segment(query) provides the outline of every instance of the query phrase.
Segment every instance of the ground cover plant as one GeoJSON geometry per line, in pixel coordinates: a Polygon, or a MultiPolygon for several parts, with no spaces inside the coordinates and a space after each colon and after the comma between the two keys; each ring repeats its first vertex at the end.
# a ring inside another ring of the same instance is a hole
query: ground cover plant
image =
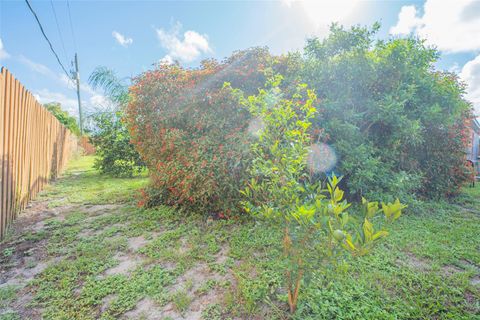
{"type": "Polygon", "coordinates": [[[327,273],[317,268],[301,291],[296,313],[290,317],[287,306],[288,298],[283,283],[282,249],[277,246],[283,239],[283,231],[251,220],[213,220],[200,215],[185,215],[165,205],[152,209],[137,208],[135,197],[138,189],[149,184],[145,175],[132,179],[105,177],[93,169],[93,157],[82,157],[70,164],[67,174],[50,187],[15,223],[6,239],[0,243],[0,319],[183,319],[289,319],[432,319],[474,319],[480,311],[480,255],[477,249],[480,220],[480,188],[466,188],[456,202],[431,201],[407,212],[391,227],[389,236],[368,256],[348,260],[348,267],[327,273]]]}

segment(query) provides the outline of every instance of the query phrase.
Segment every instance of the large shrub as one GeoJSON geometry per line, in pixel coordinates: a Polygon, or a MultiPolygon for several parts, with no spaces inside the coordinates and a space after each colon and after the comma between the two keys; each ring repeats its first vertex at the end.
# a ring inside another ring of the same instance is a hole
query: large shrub
{"type": "Polygon", "coordinates": [[[208,214],[229,215],[235,210],[239,197],[238,187],[246,178],[245,169],[249,161],[249,137],[247,133],[250,117],[248,111],[241,108],[238,102],[223,86],[226,81],[248,93],[254,93],[266,81],[263,71],[270,59],[267,49],[257,48],[238,52],[222,62],[211,60],[204,61],[199,68],[189,69],[176,65],[159,65],[157,69],[146,72],[135,79],[130,91],[132,98],[127,109],[127,118],[133,142],[149,168],[151,185],[144,200],[147,205],[159,203],[175,204],[208,214]]]}
{"type": "Polygon", "coordinates": [[[140,156],[133,146],[130,142],[130,135],[122,119],[122,113],[118,111],[104,111],[95,113],[91,116],[94,123],[91,133],[90,139],[96,149],[96,155],[94,167],[102,173],[111,175],[117,177],[130,177],[141,172],[144,168],[144,164],[140,156]]]}
{"type": "Polygon", "coordinates": [[[97,67],[92,73],[89,78],[89,83],[95,88],[101,88],[110,101],[111,107],[102,106],[100,110],[92,114],[89,118],[91,125],[90,129],[91,133],[90,139],[96,149],[95,167],[101,172],[107,174],[118,177],[129,177],[142,171],[145,166],[139,154],[130,141],[131,137],[123,118],[124,114],[123,111],[130,99],[127,85],[123,80],[118,78],[112,70],[105,67],[97,67]]]}
{"type": "Polygon", "coordinates": [[[470,106],[462,97],[465,89],[454,74],[435,71],[434,64],[439,56],[438,50],[425,46],[423,41],[413,38],[374,41],[379,26],[375,25],[372,29],[354,27],[348,31],[334,24],[329,36],[322,40],[316,38],[308,40],[303,58],[298,64],[303,66],[288,76],[295,82],[298,78],[314,87],[321,101],[319,107],[322,111],[315,121],[314,127],[321,129],[323,141],[333,146],[339,160],[334,170],[345,176],[344,182],[349,191],[359,198],[364,195],[373,198],[388,198],[397,195],[404,199],[419,194],[431,197],[437,197],[454,194],[465,180],[464,144],[462,140],[464,129],[464,119],[469,116],[470,106]]]}
{"type": "Polygon", "coordinates": [[[317,92],[319,99],[316,106],[318,112],[309,133],[318,144],[314,152],[323,160],[316,164],[314,170],[318,178],[326,178],[334,172],[344,177],[340,186],[346,189],[351,198],[393,201],[396,196],[405,201],[413,200],[418,196],[438,197],[454,194],[467,178],[464,159],[465,119],[469,117],[471,106],[462,98],[465,89],[454,74],[435,71],[434,64],[439,55],[438,51],[425,45],[421,40],[415,38],[380,40],[374,41],[379,26],[375,25],[372,29],[356,27],[348,30],[333,24],[330,36],[322,40],[309,39],[304,52],[272,58],[265,49],[255,49],[238,52],[222,62],[211,60],[204,61],[199,68],[189,69],[176,65],[159,65],[157,69],[144,73],[135,79],[131,88],[126,118],[135,148],[146,162],[153,180],[144,200],[149,204],[161,203],[176,204],[204,212],[228,215],[239,201],[238,186],[248,179],[245,169],[251,160],[249,149],[251,138],[248,133],[256,130],[261,123],[254,119],[222,88],[225,81],[251,95],[263,86],[267,73],[283,73],[285,80],[281,87],[285,95],[293,94],[298,83],[309,83],[317,92]]]}

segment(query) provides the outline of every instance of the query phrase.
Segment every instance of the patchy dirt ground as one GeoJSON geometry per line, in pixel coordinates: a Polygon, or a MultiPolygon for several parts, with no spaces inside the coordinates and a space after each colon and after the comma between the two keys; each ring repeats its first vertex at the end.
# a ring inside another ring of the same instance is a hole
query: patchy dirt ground
{"type": "MultiPolygon", "coordinates": [[[[34,277],[45,269],[50,263],[55,262],[50,260],[46,252],[46,241],[42,236],[36,237],[22,237],[26,234],[40,234],[44,233],[44,220],[48,218],[59,216],[59,212],[55,210],[48,210],[46,202],[34,202],[29,205],[27,209],[15,222],[9,231],[8,241],[5,241],[0,244],[0,252],[3,253],[0,257],[0,289],[15,288],[21,298],[16,300],[9,306],[25,318],[40,318],[40,312],[36,310],[27,310],[26,306],[32,301],[32,295],[27,285],[34,277]]],[[[6,313],[9,309],[6,309],[1,312],[6,313]]],[[[4,302],[1,306],[5,308],[4,302]]]]}
{"type": "Polygon", "coordinates": [[[44,220],[54,217],[60,220],[64,219],[65,211],[60,208],[52,209],[48,209],[48,203],[38,201],[30,204],[28,207],[15,222],[10,229],[6,240],[0,244],[0,251],[4,253],[0,258],[0,287],[9,284],[15,284],[20,286],[24,286],[46,267],[50,261],[46,252],[46,244],[47,240],[43,237],[46,232],[44,220]]]}
{"type": "MultiPolygon", "coordinates": [[[[2,303],[2,309],[0,314],[4,314],[14,310],[18,314],[21,319],[41,319],[41,309],[30,307],[33,297],[29,283],[49,266],[58,263],[62,258],[61,256],[53,257],[49,256],[47,249],[48,239],[51,227],[44,222],[49,221],[65,221],[65,218],[69,213],[78,209],[78,205],[49,208],[48,201],[34,201],[29,204],[27,208],[17,219],[12,225],[9,230],[6,239],[0,245],[0,252],[3,253],[0,257],[0,290],[10,287],[15,289],[19,298],[14,300],[7,309],[2,303]]],[[[113,209],[111,205],[97,205],[91,207],[96,209],[88,212],[105,212],[113,209]]]]}
{"type": "MultiPolygon", "coordinates": [[[[104,319],[209,319],[289,319],[283,282],[281,258],[281,232],[254,221],[212,220],[200,215],[188,215],[163,206],[153,209],[137,208],[134,196],[139,188],[145,186],[146,178],[118,179],[101,176],[91,169],[92,158],[74,163],[67,174],[50,187],[19,216],[0,245],[0,319],[104,319]]],[[[322,319],[344,318],[349,319],[384,319],[387,314],[399,319],[438,319],[451,318],[474,319],[480,312],[480,249],[478,239],[480,232],[480,201],[473,195],[461,206],[428,204],[425,215],[409,214],[394,227],[385,245],[367,257],[349,262],[348,270],[335,272],[328,278],[317,272],[303,287],[297,318],[322,319]]]]}
{"type": "MultiPolygon", "coordinates": [[[[145,248],[162,235],[158,228],[149,233],[131,237],[123,232],[129,229],[125,221],[111,225],[107,224],[101,229],[97,223],[115,215],[120,207],[116,205],[73,205],[48,208],[49,201],[34,201],[13,225],[6,240],[0,244],[0,252],[4,253],[0,258],[0,289],[14,288],[17,298],[12,298],[8,305],[3,305],[0,314],[15,314],[21,319],[41,319],[43,310],[42,304],[32,299],[38,291],[34,279],[49,267],[53,267],[63,260],[72,259],[70,250],[58,255],[51,241],[57,239],[55,235],[62,232],[61,226],[73,228],[77,225],[75,239],[66,245],[77,244],[89,238],[102,237],[104,241],[120,241],[125,240],[121,251],[114,253],[111,266],[96,274],[99,280],[120,275],[128,278],[138,269],[148,269],[157,262],[176,276],[164,292],[166,299],[160,303],[151,297],[144,297],[138,300],[133,308],[123,314],[116,314],[123,319],[200,319],[204,310],[213,302],[222,300],[225,288],[234,285],[234,277],[228,271],[221,274],[212,270],[205,262],[194,265],[188,264],[181,271],[176,271],[177,263],[172,259],[164,261],[153,261],[148,252],[140,253],[140,249],[145,248]],[[81,214],[81,219],[72,219],[72,216],[81,214]],[[224,287],[216,285],[221,283],[224,287]]],[[[102,298],[101,303],[92,306],[95,314],[99,316],[108,311],[112,303],[118,298],[114,292],[102,298]]],[[[182,237],[174,250],[181,256],[186,256],[193,249],[187,239],[182,237]]],[[[211,258],[214,264],[223,265],[228,258],[228,250],[224,247],[211,258]]],[[[81,297],[83,288],[78,285],[73,292],[74,296],[81,297]]]]}
{"type": "MultiPolygon", "coordinates": [[[[144,183],[145,178],[131,180],[113,179],[99,180],[97,173],[92,171],[90,166],[73,167],[66,175],[41,195],[39,200],[33,201],[11,226],[6,237],[0,244],[0,319],[98,319],[199,319],[207,315],[209,307],[223,300],[226,291],[234,289],[235,283],[231,268],[225,265],[228,258],[228,244],[217,240],[215,234],[209,235],[200,229],[203,221],[192,221],[191,225],[176,219],[169,207],[151,211],[136,208],[130,198],[133,183],[136,188],[144,183]],[[162,214],[165,218],[162,224],[162,214]]],[[[225,239],[224,231],[219,231],[218,236],[225,239]]]]}

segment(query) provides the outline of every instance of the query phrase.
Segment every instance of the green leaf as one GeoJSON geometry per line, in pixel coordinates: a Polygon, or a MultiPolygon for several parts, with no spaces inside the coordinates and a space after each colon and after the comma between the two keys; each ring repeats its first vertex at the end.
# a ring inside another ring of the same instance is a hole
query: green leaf
{"type": "Polygon", "coordinates": [[[389,233],[386,231],[382,230],[377,232],[372,236],[372,240],[374,241],[381,238],[386,237],[389,233]]]}

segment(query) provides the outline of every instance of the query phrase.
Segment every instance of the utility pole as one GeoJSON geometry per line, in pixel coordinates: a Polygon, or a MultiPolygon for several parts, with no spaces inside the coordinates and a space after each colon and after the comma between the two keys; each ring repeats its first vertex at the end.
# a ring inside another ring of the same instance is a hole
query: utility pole
{"type": "Polygon", "coordinates": [[[82,136],[83,134],[83,122],[82,111],[80,93],[80,80],[79,73],[78,62],[77,53],[75,53],[75,72],[77,91],[78,106],[79,112],[79,122],[80,132],[82,136]]]}

